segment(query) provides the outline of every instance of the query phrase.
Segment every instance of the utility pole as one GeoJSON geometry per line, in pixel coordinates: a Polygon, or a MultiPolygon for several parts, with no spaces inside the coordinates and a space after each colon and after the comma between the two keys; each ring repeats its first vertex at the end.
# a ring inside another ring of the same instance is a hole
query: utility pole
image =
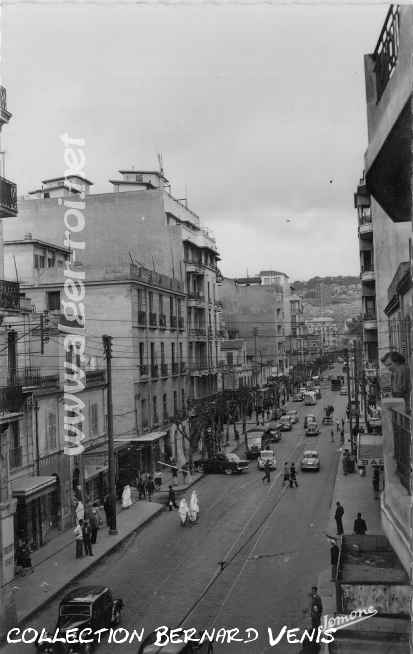
{"type": "Polygon", "coordinates": [[[106,335],[102,336],[103,344],[106,360],[107,384],[107,421],[108,443],[108,472],[109,480],[110,516],[109,534],[113,535],[117,535],[116,506],[115,481],[114,448],[113,435],[113,416],[112,393],[112,371],[111,367],[112,351],[112,337],[106,335]]]}
{"type": "MultiPolygon", "coordinates": [[[[257,337],[258,329],[255,327],[253,331],[254,339],[254,366],[255,372],[257,369],[257,337]]],[[[258,376],[256,372],[255,373],[256,382],[255,385],[258,386],[258,376]]]]}
{"type": "Polygon", "coordinates": [[[359,363],[358,359],[359,351],[357,339],[354,344],[353,352],[354,356],[354,384],[356,407],[356,426],[357,434],[359,431],[360,408],[359,397],[359,363]]]}
{"type": "Polygon", "coordinates": [[[353,429],[352,420],[351,401],[351,397],[350,374],[350,367],[349,352],[347,348],[344,350],[345,356],[346,365],[347,381],[348,402],[349,412],[349,425],[352,448],[353,449],[353,429]]]}

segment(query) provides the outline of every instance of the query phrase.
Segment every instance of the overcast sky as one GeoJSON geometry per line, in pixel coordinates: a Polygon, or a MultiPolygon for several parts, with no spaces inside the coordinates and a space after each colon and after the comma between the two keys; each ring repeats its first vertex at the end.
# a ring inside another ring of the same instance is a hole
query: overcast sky
{"type": "Polygon", "coordinates": [[[93,192],[111,191],[108,181],[121,167],[157,168],[157,153],[162,152],[165,171],[176,197],[188,196],[189,205],[215,234],[222,259],[222,272],[229,277],[273,268],[284,271],[296,280],[318,275],[359,274],[359,261],[353,194],[363,166],[363,154],[367,144],[363,60],[363,55],[373,51],[386,14],[387,5],[353,6],[184,6],[132,6],[127,2],[78,5],[40,2],[35,5],[9,3],[3,11],[3,78],[13,119],[3,131],[7,158],[7,176],[17,182],[20,194],[38,187],[40,180],[64,173],[63,148],[58,136],[64,131],[86,140],[86,174],[94,183],[93,192]]]}

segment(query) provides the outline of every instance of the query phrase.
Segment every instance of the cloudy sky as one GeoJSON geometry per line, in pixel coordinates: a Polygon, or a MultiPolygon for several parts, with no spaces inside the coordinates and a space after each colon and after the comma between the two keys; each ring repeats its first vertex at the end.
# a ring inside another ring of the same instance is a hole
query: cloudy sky
{"type": "Polygon", "coordinates": [[[8,0],[2,16],[2,80],[7,89],[12,121],[4,131],[4,145],[7,152],[7,176],[17,182],[20,194],[36,188],[41,180],[64,172],[63,147],[58,135],[64,132],[86,139],[86,175],[95,183],[94,192],[111,191],[108,181],[121,167],[156,168],[158,151],[163,154],[164,167],[176,197],[188,197],[190,206],[215,234],[222,258],[222,272],[229,277],[271,268],[281,269],[297,280],[316,275],[357,274],[359,270],[353,193],[363,166],[363,153],[367,144],[365,110],[363,55],[373,51],[387,11],[386,5],[340,6],[271,4],[239,5],[178,3],[171,7],[153,0],[133,6],[128,0],[74,3],[40,1],[34,4],[8,0]]]}

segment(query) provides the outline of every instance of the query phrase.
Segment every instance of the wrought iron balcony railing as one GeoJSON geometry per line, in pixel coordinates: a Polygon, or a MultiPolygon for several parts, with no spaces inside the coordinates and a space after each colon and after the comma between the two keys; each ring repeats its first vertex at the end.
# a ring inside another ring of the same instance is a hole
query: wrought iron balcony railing
{"type": "Polygon", "coordinates": [[[17,216],[18,211],[17,208],[17,188],[16,184],[3,177],[0,176],[0,218],[12,217],[17,216]]]}
{"type": "Polygon", "coordinates": [[[156,379],[157,378],[159,377],[159,366],[156,364],[151,366],[151,377],[156,379]]]}
{"type": "Polygon", "coordinates": [[[374,52],[373,57],[375,64],[376,86],[377,102],[379,102],[392,75],[397,64],[399,52],[399,9],[398,5],[391,5],[388,12],[374,52]]]}
{"type": "Polygon", "coordinates": [[[179,364],[176,362],[172,362],[172,375],[178,375],[179,373],[179,364]]]}
{"type": "Polygon", "coordinates": [[[159,324],[160,328],[166,329],[166,315],[164,314],[160,314],[159,317],[159,324]]]}
{"type": "Polygon", "coordinates": [[[18,310],[20,308],[19,285],[17,282],[8,281],[4,280],[0,280],[0,309],[18,310]]]}
{"type": "Polygon", "coordinates": [[[408,492],[410,492],[410,480],[411,458],[410,442],[411,436],[411,420],[409,415],[393,409],[392,414],[392,418],[394,445],[394,457],[396,461],[396,469],[401,483],[408,492]]]}
{"type": "Polygon", "coordinates": [[[25,398],[24,397],[21,386],[15,385],[11,385],[4,387],[0,387],[0,415],[3,415],[7,413],[16,413],[21,412],[23,407],[25,398]]]}
{"type": "Polygon", "coordinates": [[[152,327],[156,327],[157,325],[157,314],[155,313],[150,313],[149,316],[149,326],[152,327]]]}
{"type": "Polygon", "coordinates": [[[180,372],[181,374],[185,374],[186,372],[186,363],[184,362],[180,362],[180,372]]]}
{"type": "Polygon", "coordinates": [[[14,469],[22,466],[23,454],[22,448],[20,445],[19,447],[12,449],[9,450],[9,464],[11,469],[14,469]]]}
{"type": "Polygon", "coordinates": [[[161,377],[167,377],[168,375],[168,364],[164,363],[161,363],[161,377]]]}
{"type": "Polygon", "coordinates": [[[144,364],[143,364],[139,366],[140,374],[142,376],[147,376],[148,374],[149,366],[144,364]]]}
{"type": "Polygon", "coordinates": [[[176,329],[177,327],[178,319],[177,321],[177,316],[171,315],[170,316],[170,328],[172,329],[176,329]]]}
{"type": "Polygon", "coordinates": [[[146,325],[146,312],[141,310],[139,311],[138,312],[138,324],[141,325],[146,325]]]}

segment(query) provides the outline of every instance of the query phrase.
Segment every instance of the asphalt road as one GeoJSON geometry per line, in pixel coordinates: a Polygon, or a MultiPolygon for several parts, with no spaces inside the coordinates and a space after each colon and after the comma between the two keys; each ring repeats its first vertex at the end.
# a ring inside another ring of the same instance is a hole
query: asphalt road
{"type": "MultiPolygon", "coordinates": [[[[323,427],[319,437],[305,438],[302,417],[309,412],[322,416],[323,407],[330,403],[336,406],[335,416],[341,418],[348,399],[326,391],[315,407],[305,407],[301,404],[288,404],[299,411],[300,421],[291,432],[284,432],[282,441],[275,445],[278,467],[269,485],[262,482],[263,473],[257,470],[255,462],[251,462],[249,472],[240,476],[210,475],[203,478],[196,486],[200,504],[200,517],[198,525],[182,528],[176,512],[166,511],[138,534],[131,537],[120,550],[108,557],[83,578],[82,583],[107,584],[126,602],[121,625],[130,630],[144,626],[146,633],[160,625],[181,625],[208,628],[213,626],[238,627],[241,631],[249,627],[257,628],[260,638],[249,644],[215,645],[214,652],[245,652],[253,654],[275,651],[279,654],[295,654],[301,647],[282,641],[275,647],[269,647],[267,629],[271,627],[275,635],[284,624],[292,628],[308,626],[309,619],[302,614],[309,606],[309,591],[316,582],[319,572],[329,564],[329,547],[325,536],[333,490],[338,458],[339,434],[335,433],[335,443],[331,443],[331,427],[323,427]],[[284,461],[299,461],[304,449],[318,449],[321,460],[321,472],[300,473],[298,464],[298,488],[282,488],[282,470],[284,461]],[[227,563],[219,574],[221,560],[227,563]],[[205,592],[215,574],[215,580],[205,592]]],[[[32,625],[54,627],[57,613],[57,600],[31,620],[32,625]]],[[[120,652],[127,654],[137,653],[138,646],[125,644],[116,646],[102,643],[97,651],[101,654],[120,652]]],[[[22,654],[33,651],[30,646],[10,645],[0,650],[4,654],[22,654]]]]}

